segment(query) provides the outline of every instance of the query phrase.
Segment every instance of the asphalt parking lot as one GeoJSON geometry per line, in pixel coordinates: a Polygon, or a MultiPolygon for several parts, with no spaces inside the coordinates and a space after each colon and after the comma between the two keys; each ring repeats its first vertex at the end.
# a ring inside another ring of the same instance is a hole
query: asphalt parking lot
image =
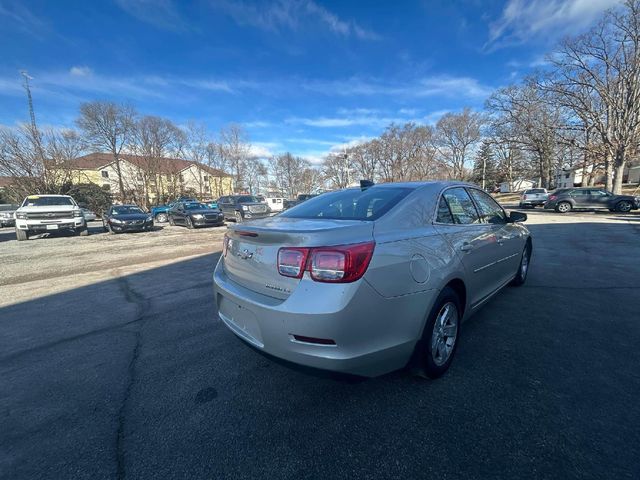
{"type": "Polygon", "coordinates": [[[38,239],[17,244],[10,229],[0,230],[0,372],[0,478],[457,478],[640,478],[640,214],[589,213],[562,215],[528,210],[534,245],[531,270],[525,287],[507,288],[464,325],[457,356],[448,374],[433,382],[401,372],[363,381],[310,374],[272,361],[244,345],[217,320],[212,301],[212,271],[218,257],[224,228],[189,231],[175,227],[139,235],[110,236],[98,232],[88,237],[38,239]]]}

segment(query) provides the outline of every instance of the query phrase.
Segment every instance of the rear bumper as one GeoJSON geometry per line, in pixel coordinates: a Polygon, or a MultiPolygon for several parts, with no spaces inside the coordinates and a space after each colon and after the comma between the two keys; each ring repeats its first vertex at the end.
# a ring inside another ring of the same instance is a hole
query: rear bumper
{"type": "Polygon", "coordinates": [[[545,205],[546,201],[547,200],[521,200],[520,203],[521,206],[536,206],[545,205]]]}
{"type": "Polygon", "coordinates": [[[233,333],[257,349],[284,360],[309,367],[368,377],[380,375],[404,367],[408,362],[421,335],[425,317],[437,295],[434,290],[392,298],[383,298],[364,280],[348,284],[321,284],[305,278],[285,301],[251,291],[232,281],[226,274],[221,260],[214,271],[214,290],[218,316],[233,333]],[[296,339],[293,335],[311,338],[333,340],[336,345],[322,345],[296,339]]]}

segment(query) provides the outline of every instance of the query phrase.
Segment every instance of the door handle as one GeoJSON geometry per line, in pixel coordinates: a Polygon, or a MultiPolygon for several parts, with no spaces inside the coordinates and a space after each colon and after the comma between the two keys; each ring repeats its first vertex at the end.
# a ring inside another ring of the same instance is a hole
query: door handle
{"type": "Polygon", "coordinates": [[[473,246],[469,243],[465,242],[460,248],[461,251],[466,252],[470,252],[473,248],[473,246]]]}

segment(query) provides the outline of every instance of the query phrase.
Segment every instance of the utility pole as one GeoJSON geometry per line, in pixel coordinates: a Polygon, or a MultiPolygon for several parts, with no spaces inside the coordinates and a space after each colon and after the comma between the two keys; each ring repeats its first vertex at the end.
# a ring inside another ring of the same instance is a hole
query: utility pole
{"type": "Polygon", "coordinates": [[[37,152],[41,160],[44,161],[44,157],[42,149],[41,140],[39,132],[37,128],[33,103],[29,81],[33,78],[28,75],[28,73],[25,69],[20,72],[23,77],[24,82],[23,85],[27,94],[29,110],[31,125],[31,132],[33,141],[34,141],[37,152]]]}

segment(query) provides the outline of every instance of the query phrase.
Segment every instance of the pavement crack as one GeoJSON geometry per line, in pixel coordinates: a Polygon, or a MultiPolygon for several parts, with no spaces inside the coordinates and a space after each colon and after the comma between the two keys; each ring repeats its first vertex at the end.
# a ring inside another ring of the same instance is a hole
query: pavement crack
{"type": "Polygon", "coordinates": [[[127,371],[127,382],[124,394],[118,411],[117,420],[116,443],[115,447],[116,457],[116,475],[118,479],[126,479],[125,458],[126,450],[124,445],[125,439],[125,431],[127,412],[129,401],[136,379],[136,366],[142,346],[142,329],[144,325],[145,315],[150,303],[143,295],[133,289],[127,279],[120,276],[117,280],[119,286],[127,302],[134,304],[137,306],[136,317],[132,324],[137,325],[137,329],[133,332],[135,336],[135,343],[129,361],[127,371]]]}

